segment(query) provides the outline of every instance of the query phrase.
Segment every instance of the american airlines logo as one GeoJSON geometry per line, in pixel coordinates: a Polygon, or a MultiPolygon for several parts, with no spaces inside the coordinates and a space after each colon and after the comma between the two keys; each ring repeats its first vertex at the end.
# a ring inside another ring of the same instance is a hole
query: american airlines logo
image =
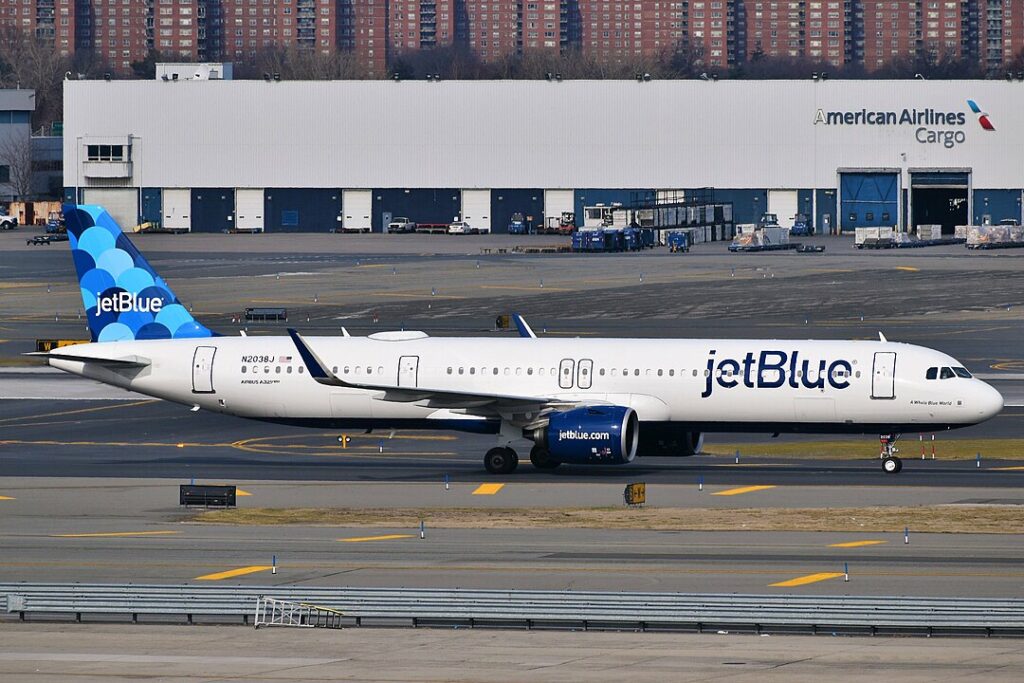
{"type": "Polygon", "coordinates": [[[977,115],[979,123],[984,130],[989,131],[995,131],[994,125],[991,122],[987,113],[983,111],[977,103],[973,100],[968,100],[968,104],[972,112],[977,115]]]}
{"type": "Polygon", "coordinates": [[[716,385],[725,389],[733,389],[741,384],[747,388],[767,389],[788,388],[824,389],[827,385],[838,390],[847,389],[850,385],[848,378],[852,375],[852,364],[845,360],[807,360],[800,357],[799,351],[790,352],[770,350],[762,351],[758,354],[748,353],[740,359],[716,359],[716,350],[710,350],[705,372],[705,388],[700,397],[707,398],[711,396],[716,385]]]}
{"type": "Polygon", "coordinates": [[[560,441],[568,440],[583,441],[595,440],[594,441],[608,440],[612,437],[609,432],[589,432],[573,430],[559,430],[558,437],[560,441]]]}
{"type": "Polygon", "coordinates": [[[96,315],[98,316],[102,313],[147,312],[155,314],[162,310],[163,300],[158,297],[141,298],[131,292],[120,291],[106,297],[97,291],[97,298],[96,315]]]}

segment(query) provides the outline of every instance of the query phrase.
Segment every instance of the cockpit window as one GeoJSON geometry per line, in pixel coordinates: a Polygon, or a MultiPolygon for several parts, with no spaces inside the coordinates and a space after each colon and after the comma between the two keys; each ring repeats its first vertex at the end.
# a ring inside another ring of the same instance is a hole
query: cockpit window
{"type": "Polygon", "coordinates": [[[927,369],[926,374],[926,380],[933,380],[937,379],[938,373],[938,367],[932,367],[927,369]]]}
{"type": "Polygon", "coordinates": [[[954,367],[953,370],[958,377],[965,378],[971,378],[972,376],[969,371],[962,367],[954,367]]]}
{"type": "Polygon", "coordinates": [[[952,369],[948,367],[943,367],[940,371],[940,379],[944,380],[949,379],[955,377],[955,375],[952,369]]]}

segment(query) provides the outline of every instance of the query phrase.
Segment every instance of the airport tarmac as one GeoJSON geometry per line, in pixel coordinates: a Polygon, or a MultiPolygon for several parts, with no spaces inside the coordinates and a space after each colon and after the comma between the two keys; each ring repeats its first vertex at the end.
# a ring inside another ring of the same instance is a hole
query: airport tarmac
{"type": "Polygon", "coordinates": [[[573,682],[618,683],[625,679],[678,683],[719,680],[753,683],[784,680],[791,683],[980,680],[995,683],[1020,681],[1024,655],[1019,640],[876,637],[687,635],[683,634],[516,631],[495,631],[460,629],[368,629],[324,630],[102,625],[0,624],[0,678],[11,681],[108,681],[114,679],[154,678],[168,682],[261,680],[266,681],[400,681],[407,680],[468,683],[573,682]]]}

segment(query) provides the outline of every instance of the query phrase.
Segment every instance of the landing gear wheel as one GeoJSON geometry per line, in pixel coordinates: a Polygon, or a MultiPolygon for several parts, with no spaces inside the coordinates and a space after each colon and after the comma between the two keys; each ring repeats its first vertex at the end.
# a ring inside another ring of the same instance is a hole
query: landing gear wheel
{"type": "Polygon", "coordinates": [[[888,456],[883,459],[883,468],[886,473],[894,474],[900,472],[902,468],[902,462],[900,458],[895,456],[888,456]]]}
{"type": "Polygon", "coordinates": [[[506,447],[496,447],[487,451],[484,460],[485,467],[488,472],[494,474],[508,474],[515,470],[518,464],[518,457],[513,449],[506,447]]]}
{"type": "Polygon", "coordinates": [[[530,456],[531,463],[538,469],[553,469],[557,467],[561,464],[558,460],[554,459],[549,451],[539,446],[535,446],[531,449],[530,456]]]}

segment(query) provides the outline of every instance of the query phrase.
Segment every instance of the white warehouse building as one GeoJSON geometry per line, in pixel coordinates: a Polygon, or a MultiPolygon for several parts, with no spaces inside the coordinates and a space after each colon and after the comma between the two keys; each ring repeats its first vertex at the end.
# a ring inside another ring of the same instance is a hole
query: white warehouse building
{"type": "Polygon", "coordinates": [[[732,203],[735,222],[751,222],[768,210],[785,222],[798,212],[809,214],[819,229],[847,231],[859,226],[941,224],[946,232],[961,224],[1020,217],[1024,184],[1024,83],[997,81],[804,81],[328,81],[298,82],[210,80],[65,81],[64,179],[66,200],[106,204],[125,229],[142,221],[159,221],[166,227],[214,231],[235,227],[274,230],[380,229],[395,215],[421,222],[447,222],[457,217],[502,233],[515,212],[535,222],[571,211],[580,223],[584,206],[617,202],[640,204],[666,190],[679,194],[713,191],[714,201],[732,203]]]}

